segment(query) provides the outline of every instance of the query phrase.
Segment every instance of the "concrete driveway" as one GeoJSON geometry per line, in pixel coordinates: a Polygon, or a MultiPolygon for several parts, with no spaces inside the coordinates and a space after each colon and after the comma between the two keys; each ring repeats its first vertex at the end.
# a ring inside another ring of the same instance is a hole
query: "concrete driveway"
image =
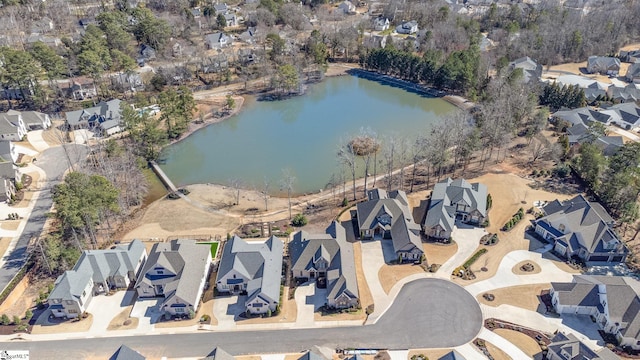
{"type": "Polygon", "coordinates": [[[218,322],[218,328],[223,329],[233,329],[237,326],[236,322],[239,318],[239,315],[246,311],[244,304],[246,300],[246,296],[239,295],[239,296],[226,295],[216,297],[213,303],[213,313],[218,322]]]}
{"type": "Polygon", "coordinates": [[[296,326],[302,328],[315,326],[314,313],[326,304],[327,289],[321,289],[317,288],[314,281],[310,281],[297,287],[295,291],[295,299],[297,307],[296,326]]]}
{"type": "MultiPolygon", "coordinates": [[[[475,251],[479,246],[480,239],[486,234],[486,230],[483,228],[478,228],[456,223],[456,227],[452,233],[452,237],[458,246],[458,249],[455,255],[453,256],[441,266],[435,274],[435,277],[446,279],[450,279],[453,271],[457,267],[462,265],[475,251]]],[[[426,254],[428,260],[429,254],[426,254]]]]}
{"type": "Polygon", "coordinates": [[[148,331],[153,331],[153,324],[157,323],[163,314],[158,310],[158,305],[163,299],[154,298],[152,299],[138,299],[135,303],[130,315],[131,317],[135,317],[139,319],[139,324],[137,330],[148,331]]]}
{"type": "Polygon", "coordinates": [[[380,282],[378,275],[379,271],[385,263],[384,254],[381,242],[379,241],[361,241],[362,263],[363,272],[371,293],[375,307],[374,313],[370,315],[367,322],[371,321],[375,321],[382,311],[388,307],[389,299],[380,282]]]}
{"type": "Polygon", "coordinates": [[[131,304],[135,291],[119,291],[114,294],[109,296],[103,295],[94,296],[86,311],[93,315],[93,322],[89,332],[93,335],[101,334],[107,331],[108,326],[112,319],[128,306],[131,304]]]}
{"type": "Polygon", "coordinates": [[[42,152],[50,147],[48,143],[44,140],[42,136],[43,130],[35,130],[33,131],[29,131],[27,134],[27,139],[34,149],[38,151],[38,152],[42,152]]]}

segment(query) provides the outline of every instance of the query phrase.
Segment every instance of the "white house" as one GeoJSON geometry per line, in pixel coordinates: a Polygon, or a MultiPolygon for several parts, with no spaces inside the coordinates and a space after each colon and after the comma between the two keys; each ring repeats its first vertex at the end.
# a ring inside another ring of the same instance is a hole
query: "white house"
{"type": "Polygon", "coordinates": [[[400,25],[396,27],[396,32],[399,34],[407,34],[409,35],[414,34],[418,32],[418,25],[416,21],[407,21],[409,22],[404,22],[400,25]]]}
{"type": "Polygon", "coordinates": [[[374,30],[379,31],[384,31],[388,29],[389,29],[390,23],[389,19],[384,17],[379,17],[374,19],[374,30]]]}
{"type": "Polygon", "coordinates": [[[27,132],[23,119],[19,112],[13,111],[5,113],[0,113],[0,140],[21,141],[27,132]]]}
{"type": "Polygon", "coordinates": [[[557,313],[562,314],[569,314],[588,315],[592,316],[599,329],[616,337],[621,346],[627,346],[636,350],[640,349],[640,282],[630,277],[616,276],[601,276],[575,275],[572,283],[551,283],[551,301],[557,313]]]}

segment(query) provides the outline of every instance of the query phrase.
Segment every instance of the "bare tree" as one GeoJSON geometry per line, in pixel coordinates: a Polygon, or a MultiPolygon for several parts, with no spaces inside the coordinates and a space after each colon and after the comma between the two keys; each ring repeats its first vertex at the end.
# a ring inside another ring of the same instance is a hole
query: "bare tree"
{"type": "Polygon", "coordinates": [[[376,155],[380,148],[380,144],[375,133],[371,129],[367,128],[368,129],[361,128],[360,134],[354,137],[350,141],[351,149],[355,154],[357,156],[363,159],[365,173],[364,176],[364,195],[366,196],[368,188],[367,185],[369,175],[369,171],[372,158],[373,158],[375,164],[376,155]]]}
{"type": "Polygon", "coordinates": [[[241,178],[233,178],[229,180],[230,187],[231,186],[234,191],[235,204],[233,205],[239,205],[239,202],[241,189],[244,183],[241,178]]]}
{"type": "Polygon", "coordinates": [[[382,151],[382,155],[385,161],[386,173],[387,191],[391,191],[393,180],[394,160],[395,162],[396,153],[398,145],[398,141],[396,137],[390,134],[385,140],[383,144],[382,151]]]}
{"type": "Polygon", "coordinates": [[[293,218],[292,217],[291,194],[296,179],[293,175],[292,170],[288,168],[282,170],[281,188],[282,190],[286,190],[288,199],[289,219],[293,218]]]}
{"type": "Polygon", "coordinates": [[[338,159],[341,163],[349,168],[351,173],[353,185],[353,200],[356,200],[357,196],[356,191],[356,154],[353,150],[353,145],[351,141],[342,141],[338,148],[337,155],[338,159]]]}
{"type": "Polygon", "coordinates": [[[265,176],[263,180],[262,189],[261,187],[260,193],[264,201],[265,205],[265,211],[268,211],[268,201],[270,197],[270,187],[271,183],[269,179],[265,176]]]}
{"type": "Polygon", "coordinates": [[[411,158],[413,166],[412,167],[412,171],[410,183],[410,192],[413,192],[417,170],[418,163],[419,163],[425,159],[425,153],[426,141],[424,137],[418,136],[411,145],[411,158]]]}

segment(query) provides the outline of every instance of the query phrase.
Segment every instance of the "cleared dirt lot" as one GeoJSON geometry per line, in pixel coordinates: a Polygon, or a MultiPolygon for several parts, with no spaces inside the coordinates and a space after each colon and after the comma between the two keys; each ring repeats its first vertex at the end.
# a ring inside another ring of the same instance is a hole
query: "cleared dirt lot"
{"type": "Polygon", "coordinates": [[[528,355],[532,357],[537,353],[541,352],[541,349],[537,342],[532,338],[524,334],[517,331],[506,329],[495,329],[494,332],[507,340],[515,345],[528,355]]]}
{"type": "Polygon", "coordinates": [[[424,273],[424,269],[419,265],[411,264],[407,264],[389,265],[385,264],[379,271],[378,276],[380,282],[382,286],[384,291],[388,294],[394,285],[400,280],[408,276],[419,273],[424,273]]]}
{"type": "Polygon", "coordinates": [[[495,297],[493,301],[488,301],[482,297],[483,294],[478,295],[477,299],[480,303],[494,307],[497,307],[504,304],[510,305],[522,308],[527,310],[536,311],[540,303],[538,297],[542,290],[546,290],[550,289],[551,285],[549,282],[540,284],[526,285],[502,288],[490,291],[495,297]]]}
{"type": "Polygon", "coordinates": [[[458,245],[454,242],[450,244],[441,244],[432,242],[423,243],[423,250],[427,258],[428,265],[435,264],[441,265],[443,264],[456,253],[458,249],[458,245]]]}
{"type": "Polygon", "coordinates": [[[515,360],[517,359],[513,359],[500,349],[491,343],[485,340],[485,342],[487,349],[494,359],[495,360],[515,360]]]}

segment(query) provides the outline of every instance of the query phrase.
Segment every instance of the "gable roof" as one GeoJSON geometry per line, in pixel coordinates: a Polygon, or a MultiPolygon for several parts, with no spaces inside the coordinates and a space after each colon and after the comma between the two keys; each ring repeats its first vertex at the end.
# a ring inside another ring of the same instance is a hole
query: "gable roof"
{"type": "Polygon", "coordinates": [[[456,209],[454,204],[462,202],[471,207],[471,211],[477,210],[483,217],[487,216],[486,202],[487,200],[487,189],[485,185],[480,183],[470,183],[463,179],[452,180],[448,178],[434,185],[424,225],[427,229],[439,225],[448,232],[452,231],[455,220],[456,209]]]}
{"type": "Polygon", "coordinates": [[[356,205],[359,229],[372,229],[376,227],[382,227],[386,231],[390,231],[395,252],[404,251],[408,251],[412,248],[417,248],[421,251],[422,247],[420,237],[415,234],[417,228],[419,234],[419,225],[415,224],[410,210],[408,206],[408,200],[404,191],[396,190],[388,193],[381,189],[374,189],[367,192],[369,200],[356,205]],[[392,219],[390,225],[380,221],[386,215],[392,219]]]}
{"type": "Polygon", "coordinates": [[[108,359],[111,360],[145,360],[146,358],[136,351],[125,345],[123,345],[108,359]]]}
{"type": "Polygon", "coordinates": [[[78,301],[81,297],[83,292],[91,280],[91,274],[83,272],[77,272],[72,270],[70,271],[66,271],[56,279],[54,288],[47,298],[52,299],[56,299],[78,301]]]}
{"type": "Polygon", "coordinates": [[[566,354],[569,356],[569,360],[596,360],[600,359],[597,353],[592,350],[570,333],[565,334],[558,332],[552,339],[550,344],[548,346],[548,350],[564,358],[562,354],[566,354]]]}
{"type": "Polygon", "coordinates": [[[587,61],[587,68],[596,71],[601,71],[611,69],[620,69],[620,59],[613,57],[594,56],[590,56],[587,61]]]}
{"type": "Polygon", "coordinates": [[[115,275],[119,275],[125,277],[136,268],[138,259],[146,252],[144,244],[138,240],[133,240],[132,243],[119,245],[112,249],[98,250],[84,250],[72,271],[89,273],[95,283],[104,282],[115,275]]]}
{"type": "Polygon", "coordinates": [[[203,359],[206,360],[235,360],[235,357],[231,355],[219,347],[217,347],[207,355],[208,356],[203,359]]]}
{"type": "Polygon", "coordinates": [[[543,70],[542,64],[539,64],[528,56],[526,56],[515,60],[508,65],[511,70],[518,69],[522,69],[524,77],[524,82],[528,83],[533,80],[540,80],[543,70]]]}
{"type": "Polygon", "coordinates": [[[0,113],[0,134],[8,135],[9,134],[18,134],[18,127],[17,129],[19,119],[19,115],[12,114],[6,113],[0,113]]]}
{"type": "Polygon", "coordinates": [[[567,232],[556,239],[561,241],[568,247],[575,251],[579,247],[585,248],[589,253],[598,252],[608,252],[612,250],[604,249],[604,243],[614,241],[621,246],[624,246],[617,237],[613,230],[613,220],[604,208],[598,202],[589,202],[582,194],[559,204],[555,203],[549,207],[549,204],[542,209],[546,215],[536,221],[539,223],[542,222],[549,224],[560,222],[566,226],[567,232]]]}
{"type": "Polygon", "coordinates": [[[119,122],[121,114],[120,111],[121,100],[117,99],[115,99],[108,101],[103,101],[99,103],[94,107],[73,111],[66,112],[66,120],[69,125],[74,126],[95,122],[97,124],[101,124],[109,120],[114,120],[119,122]]]}
{"type": "Polygon", "coordinates": [[[247,302],[253,301],[258,296],[263,294],[268,297],[273,301],[279,300],[283,254],[283,242],[278,238],[273,236],[262,242],[248,242],[235,235],[224,245],[222,257],[218,271],[218,279],[222,278],[231,271],[236,271],[248,279],[247,288],[247,302]]]}
{"type": "Polygon", "coordinates": [[[154,244],[150,254],[141,273],[144,275],[139,277],[136,284],[136,288],[144,283],[153,285],[156,284],[165,284],[165,297],[164,304],[175,296],[194,306],[198,304],[198,296],[203,272],[207,271],[207,266],[210,262],[210,247],[198,244],[195,240],[187,239],[178,239],[168,242],[154,244]],[[176,275],[157,277],[151,276],[148,272],[157,266],[161,266],[176,275]]]}
{"type": "Polygon", "coordinates": [[[467,359],[455,350],[453,350],[437,359],[440,360],[465,360],[467,359]]]}

